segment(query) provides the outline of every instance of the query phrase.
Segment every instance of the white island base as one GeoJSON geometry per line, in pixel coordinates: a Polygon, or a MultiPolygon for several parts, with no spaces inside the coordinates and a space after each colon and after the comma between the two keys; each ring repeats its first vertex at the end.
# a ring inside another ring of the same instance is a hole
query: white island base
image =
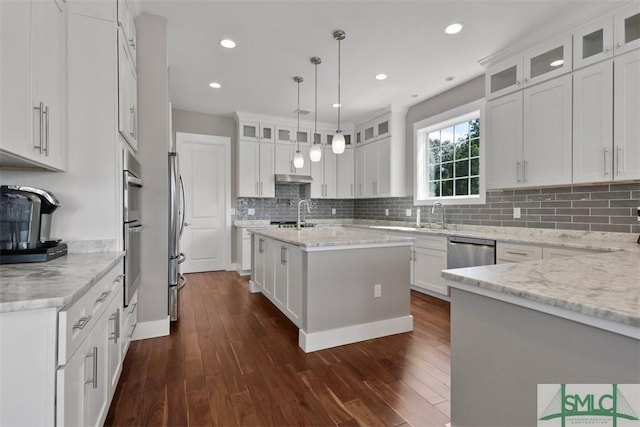
{"type": "MultiPolygon", "coordinates": [[[[389,238],[379,233],[365,233],[374,237],[375,242],[365,241],[350,244],[318,245],[293,244],[291,236],[298,232],[304,236],[305,231],[280,233],[276,230],[269,230],[253,236],[252,276],[249,289],[253,292],[261,292],[277,306],[299,329],[299,345],[305,353],[413,330],[413,318],[410,313],[410,289],[409,250],[412,240],[403,238],[389,238]],[[274,239],[274,235],[284,237],[286,241],[274,239]]],[[[306,235],[323,232],[307,230],[306,235]]]]}

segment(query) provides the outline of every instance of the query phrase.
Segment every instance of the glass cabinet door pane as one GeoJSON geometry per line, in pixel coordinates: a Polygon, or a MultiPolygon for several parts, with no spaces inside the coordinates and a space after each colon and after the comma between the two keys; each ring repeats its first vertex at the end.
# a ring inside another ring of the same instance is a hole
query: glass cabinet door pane
{"type": "Polygon", "coordinates": [[[243,137],[250,138],[257,138],[257,127],[253,125],[243,125],[243,137]]]}
{"type": "Polygon", "coordinates": [[[497,73],[491,75],[491,82],[490,86],[491,94],[496,92],[517,84],[517,66],[515,65],[511,67],[497,73]]]}
{"type": "Polygon", "coordinates": [[[604,52],[604,32],[603,28],[598,30],[586,35],[582,39],[582,54],[581,58],[585,59],[597,54],[604,52]]]}
{"type": "Polygon", "coordinates": [[[272,132],[272,128],[270,127],[262,127],[262,133],[261,138],[265,140],[271,140],[273,139],[272,132]]]}
{"type": "Polygon", "coordinates": [[[625,19],[624,20],[624,42],[629,43],[634,41],[640,39],[640,14],[636,14],[625,19]]]}
{"type": "Polygon", "coordinates": [[[530,78],[534,78],[549,72],[553,71],[564,64],[564,46],[560,46],[556,48],[531,58],[530,61],[530,78]]]}

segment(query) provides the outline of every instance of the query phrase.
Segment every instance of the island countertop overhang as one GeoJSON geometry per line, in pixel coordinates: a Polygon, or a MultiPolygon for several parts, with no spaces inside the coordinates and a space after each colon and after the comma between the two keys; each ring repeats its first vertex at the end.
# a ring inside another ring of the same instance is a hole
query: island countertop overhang
{"type": "Polygon", "coordinates": [[[269,228],[264,228],[248,229],[250,233],[272,239],[298,246],[304,251],[308,252],[313,251],[369,247],[394,246],[411,246],[415,239],[411,237],[392,235],[383,232],[368,230],[357,230],[338,227],[318,227],[316,228],[304,228],[300,230],[295,229],[269,228]]]}

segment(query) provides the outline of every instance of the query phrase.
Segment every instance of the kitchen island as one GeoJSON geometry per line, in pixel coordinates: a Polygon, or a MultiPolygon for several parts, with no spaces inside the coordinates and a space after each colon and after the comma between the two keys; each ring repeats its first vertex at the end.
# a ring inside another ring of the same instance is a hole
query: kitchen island
{"type": "MultiPolygon", "coordinates": [[[[556,259],[504,264],[442,271],[451,289],[451,421],[456,426],[486,425],[514,427],[536,425],[543,412],[553,404],[552,399],[537,399],[538,384],[611,384],[640,383],[640,246],[630,243],[624,251],[578,256],[567,259],[556,259]]],[[[632,407],[639,414],[637,405],[632,407]]]]}
{"type": "Polygon", "coordinates": [[[306,353],[322,349],[413,330],[413,319],[410,313],[410,283],[409,256],[413,238],[389,235],[376,231],[347,229],[339,227],[321,227],[301,229],[252,229],[252,270],[250,288],[251,292],[261,292],[299,328],[299,345],[306,353]]]}

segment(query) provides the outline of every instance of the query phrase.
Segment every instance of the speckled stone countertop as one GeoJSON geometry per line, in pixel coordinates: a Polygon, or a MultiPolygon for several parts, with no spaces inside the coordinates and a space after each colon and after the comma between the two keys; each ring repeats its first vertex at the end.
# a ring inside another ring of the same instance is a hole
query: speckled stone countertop
{"type": "Polygon", "coordinates": [[[29,263],[4,265],[0,266],[0,312],[6,312],[53,307],[60,309],[76,301],[113,268],[124,257],[124,252],[101,252],[97,253],[72,253],[45,263],[29,263]]]}
{"type": "Polygon", "coordinates": [[[522,298],[539,303],[630,326],[640,328],[640,251],[620,251],[596,254],[579,255],[568,258],[560,258],[447,270],[442,271],[442,277],[467,285],[475,286],[504,294],[522,298]]]}
{"type": "Polygon", "coordinates": [[[414,239],[410,237],[399,236],[373,230],[369,230],[338,227],[318,227],[314,228],[304,228],[300,230],[287,228],[280,229],[268,228],[259,228],[248,230],[252,233],[299,246],[304,250],[312,248],[318,249],[323,248],[341,246],[366,246],[399,245],[412,245],[414,239]]]}

